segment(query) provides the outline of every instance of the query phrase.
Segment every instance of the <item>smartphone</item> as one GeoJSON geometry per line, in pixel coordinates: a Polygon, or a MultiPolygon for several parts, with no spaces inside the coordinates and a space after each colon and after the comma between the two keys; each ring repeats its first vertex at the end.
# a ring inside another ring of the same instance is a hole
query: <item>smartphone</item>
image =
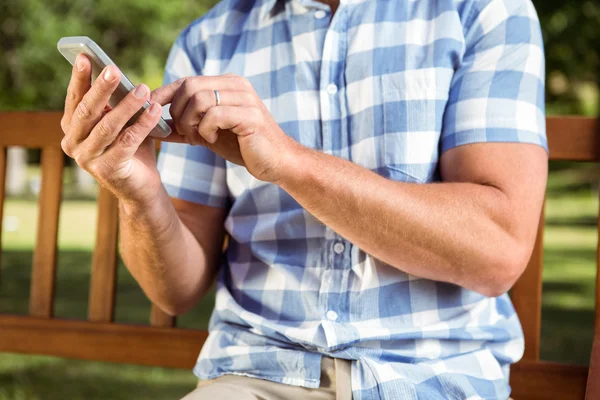
{"type": "MultiPolygon", "coordinates": [[[[81,36],[75,37],[64,37],[60,39],[57,45],[59,51],[73,66],[79,54],[84,54],[90,59],[92,67],[92,80],[96,79],[108,65],[116,65],[100,47],[89,37],[81,36]]],[[[121,71],[121,76],[119,85],[109,100],[109,105],[114,108],[134,87],[133,83],[129,80],[125,74],[121,71]]],[[[150,136],[160,138],[164,138],[171,134],[171,129],[162,117],[156,127],[151,131],[150,136]]],[[[128,123],[128,125],[133,124],[146,108],[150,107],[150,103],[146,101],[142,108],[134,115],[128,123]]]]}

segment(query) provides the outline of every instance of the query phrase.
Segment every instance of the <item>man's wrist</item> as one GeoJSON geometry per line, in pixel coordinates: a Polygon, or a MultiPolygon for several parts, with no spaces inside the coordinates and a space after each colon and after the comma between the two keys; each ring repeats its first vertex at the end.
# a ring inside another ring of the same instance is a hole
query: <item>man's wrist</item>
{"type": "Polygon", "coordinates": [[[154,213],[159,212],[161,208],[164,208],[165,199],[169,197],[163,189],[158,191],[155,196],[149,196],[142,198],[130,198],[118,197],[120,208],[122,212],[124,212],[126,216],[137,217],[150,213],[154,213]]]}
{"type": "Polygon", "coordinates": [[[302,181],[307,173],[308,168],[312,165],[311,159],[313,159],[313,150],[293,141],[285,155],[281,164],[278,169],[277,178],[272,182],[284,189],[301,181],[302,181]]]}

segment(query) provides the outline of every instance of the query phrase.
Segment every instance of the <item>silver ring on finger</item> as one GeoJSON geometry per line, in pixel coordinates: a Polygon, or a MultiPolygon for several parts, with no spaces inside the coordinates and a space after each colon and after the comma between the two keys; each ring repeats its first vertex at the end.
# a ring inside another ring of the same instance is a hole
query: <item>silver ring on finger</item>
{"type": "Polygon", "coordinates": [[[220,106],[220,97],[219,92],[218,90],[214,90],[214,92],[216,100],[216,106],[220,106]]]}

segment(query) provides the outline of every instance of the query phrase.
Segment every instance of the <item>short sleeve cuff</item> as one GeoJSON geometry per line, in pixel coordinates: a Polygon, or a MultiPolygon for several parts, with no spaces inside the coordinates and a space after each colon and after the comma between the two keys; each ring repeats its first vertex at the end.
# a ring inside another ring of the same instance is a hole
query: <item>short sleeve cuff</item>
{"type": "Polygon", "coordinates": [[[457,132],[444,136],[441,143],[441,151],[442,153],[456,147],[469,144],[480,143],[525,143],[538,145],[542,147],[548,152],[548,146],[546,137],[537,132],[522,130],[511,128],[481,128],[479,129],[474,129],[457,132]]]}

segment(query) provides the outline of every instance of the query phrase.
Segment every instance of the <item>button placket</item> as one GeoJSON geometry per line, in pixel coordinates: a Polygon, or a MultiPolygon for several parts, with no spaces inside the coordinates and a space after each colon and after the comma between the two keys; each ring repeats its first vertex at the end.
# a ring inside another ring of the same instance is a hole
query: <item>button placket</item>
{"type": "Polygon", "coordinates": [[[326,17],[327,13],[323,10],[317,10],[316,12],[315,10],[314,17],[317,19],[322,19],[326,17]]]}
{"type": "Polygon", "coordinates": [[[329,321],[336,321],[338,317],[338,315],[335,311],[331,310],[329,310],[328,312],[327,310],[326,316],[329,321]]]}
{"type": "Polygon", "coordinates": [[[335,253],[339,255],[343,253],[345,249],[344,243],[338,242],[334,244],[333,249],[335,253]]]}

